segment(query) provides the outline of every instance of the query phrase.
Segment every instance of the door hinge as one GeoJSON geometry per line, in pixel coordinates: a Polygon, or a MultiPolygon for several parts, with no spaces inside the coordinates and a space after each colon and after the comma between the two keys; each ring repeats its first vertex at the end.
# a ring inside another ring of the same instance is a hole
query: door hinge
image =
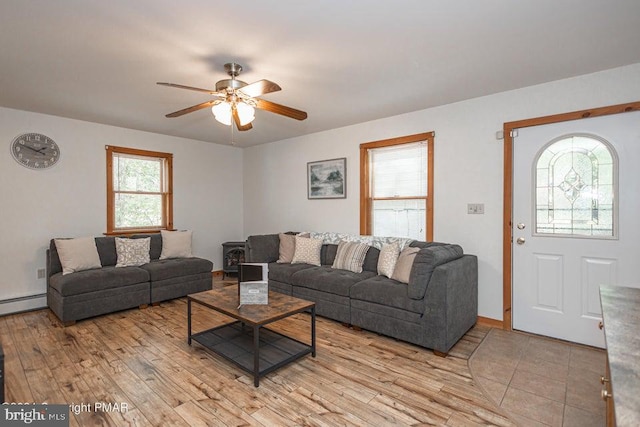
{"type": "Polygon", "coordinates": [[[518,136],[518,130],[516,129],[514,129],[510,131],[510,136],[513,138],[518,136]]]}

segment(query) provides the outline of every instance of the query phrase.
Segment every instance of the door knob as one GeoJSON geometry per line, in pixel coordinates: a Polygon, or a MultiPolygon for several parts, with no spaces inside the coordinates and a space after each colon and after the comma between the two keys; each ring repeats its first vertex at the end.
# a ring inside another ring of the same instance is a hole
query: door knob
{"type": "Polygon", "coordinates": [[[516,240],[517,244],[522,245],[525,243],[525,239],[522,237],[520,237],[516,240]]]}
{"type": "Polygon", "coordinates": [[[518,223],[517,226],[518,229],[521,230],[525,229],[525,224],[522,223],[518,223]]]}

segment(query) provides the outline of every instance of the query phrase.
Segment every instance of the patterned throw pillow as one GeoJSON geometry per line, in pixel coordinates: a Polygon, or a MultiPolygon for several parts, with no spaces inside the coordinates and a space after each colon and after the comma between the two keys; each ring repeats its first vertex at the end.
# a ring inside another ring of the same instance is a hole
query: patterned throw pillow
{"type": "Polygon", "coordinates": [[[391,278],[400,282],[408,284],[410,278],[410,274],[416,254],[420,249],[416,247],[407,247],[401,252],[396,264],[391,278]]]}
{"type": "Polygon", "coordinates": [[[139,266],[150,262],[150,249],[151,237],[132,239],[128,238],[115,238],[117,259],[116,267],[139,266]]]}
{"type": "Polygon", "coordinates": [[[377,273],[386,277],[391,278],[400,253],[400,246],[398,242],[394,242],[392,243],[383,245],[379,255],[377,267],[377,273]]]}
{"type": "Polygon", "coordinates": [[[321,261],[320,257],[323,240],[295,236],[295,250],[293,258],[291,262],[292,264],[297,263],[305,263],[319,266],[321,265],[321,261]]]}
{"type": "Polygon", "coordinates": [[[341,241],[338,245],[336,256],[333,263],[332,268],[348,270],[357,273],[361,273],[363,270],[362,266],[367,253],[369,249],[368,245],[361,243],[341,241]]]}

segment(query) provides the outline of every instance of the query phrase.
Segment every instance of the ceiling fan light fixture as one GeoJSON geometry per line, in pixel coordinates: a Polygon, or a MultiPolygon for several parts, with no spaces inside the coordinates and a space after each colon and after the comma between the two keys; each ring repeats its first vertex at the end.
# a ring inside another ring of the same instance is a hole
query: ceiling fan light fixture
{"type": "Polygon", "coordinates": [[[221,123],[225,125],[230,126],[232,121],[232,110],[231,105],[228,101],[223,101],[213,105],[212,112],[216,120],[221,123]]]}
{"type": "Polygon", "coordinates": [[[239,122],[240,120],[240,125],[244,126],[247,124],[252,122],[255,118],[255,109],[250,105],[244,102],[238,102],[236,105],[236,109],[238,114],[239,122]]]}

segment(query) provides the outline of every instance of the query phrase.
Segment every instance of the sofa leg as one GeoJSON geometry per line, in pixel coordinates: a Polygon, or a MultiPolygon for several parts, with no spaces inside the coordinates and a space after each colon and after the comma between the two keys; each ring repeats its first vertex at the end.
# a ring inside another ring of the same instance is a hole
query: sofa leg
{"type": "Polygon", "coordinates": [[[160,306],[160,302],[153,302],[151,305],[154,307],[160,306]]]}
{"type": "Polygon", "coordinates": [[[358,332],[362,331],[362,328],[358,326],[352,326],[353,330],[358,332]]]}
{"type": "Polygon", "coordinates": [[[343,322],[341,322],[341,325],[346,328],[348,328],[351,326],[347,323],[343,322]]]}
{"type": "Polygon", "coordinates": [[[140,304],[139,307],[139,309],[146,309],[148,306],[148,304],[140,304]]]}
{"type": "Polygon", "coordinates": [[[72,321],[61,322],[64,328],[65,327],[72,326],[76,324],[76,321],[74,320],[70,320],[72,321]]]}
{"type": "Polygon", "coordinates": [[[448,353],[445,353],[434,349],[433,352],[436,356],[443,357],[447,357],[448,353]]]}

